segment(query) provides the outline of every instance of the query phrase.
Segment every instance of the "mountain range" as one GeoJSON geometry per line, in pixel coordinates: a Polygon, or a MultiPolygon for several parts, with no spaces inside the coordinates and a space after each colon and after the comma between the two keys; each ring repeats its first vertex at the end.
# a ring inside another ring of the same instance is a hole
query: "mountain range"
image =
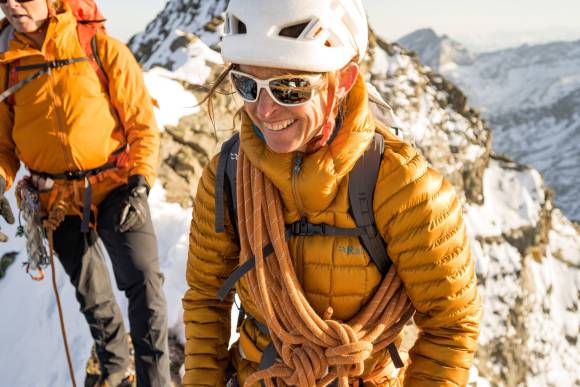
{"type": "Polygon", "coordinates": [[[460,87],[470,99],[470,104],[481,110],[483,116],[494,130],[493,147],[495,152],[509,155],[522,163],[531,165],[542,172],[548,185],[556,191],[555,202],[567,216],[576,221],[580,220],[580,144],[580,41],[547,43],[539,45],[524,45],[514,48],[477,54],[470,52],[458,42],[444,35],[440,36],[430,29],[416,31],[400,39],[400,43],[417,54],[421,61],[460,87]]]}

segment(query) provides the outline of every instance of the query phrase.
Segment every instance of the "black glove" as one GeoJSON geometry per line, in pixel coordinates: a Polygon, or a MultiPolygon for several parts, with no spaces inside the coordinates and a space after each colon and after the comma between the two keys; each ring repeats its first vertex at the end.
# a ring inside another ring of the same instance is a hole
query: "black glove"
{"type": "MultiPolygon", "coordinates": [[[[4,178],[0,176],[0,218],[4,218],[8,224],[13,224],[15,221],[13,213],[9,203],[7,199],[4,195],[6,188],[6,182],[4,178]]],[[[0,242],[6,242],[8,239],[8,237],[0,231],[0,242]]]]}
{"type": "Polygon", "coordinates": [[[149,191],[149,187],[144,176],[140,175],[134,175],[129,177],[127,188],[127,195],[125,199],[123,208],[120,215],[118,231],[124,232],[142,227],[147,219],[148,213],[148,204],[147,199],[149,191]]]}

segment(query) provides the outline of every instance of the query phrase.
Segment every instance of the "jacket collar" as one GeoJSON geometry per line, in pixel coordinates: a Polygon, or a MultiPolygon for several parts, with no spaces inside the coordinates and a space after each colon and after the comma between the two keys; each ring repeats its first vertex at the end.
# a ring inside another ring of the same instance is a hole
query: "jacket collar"
{"type": "MultiPolygon", "coordinates": [[[[342,179],[347,175],[364,152],[373,138],[375,131],[374,121],[368,109],[367,93],[364,79],[360,74],[354,86],[349,94],[346,105],[344,120],[333,141],[312,154],[303,155],[300,172],[295,176],[303,207],[299,212],[317,212],[325,210],[335,199],[342,179]]],[[[279,190],[286,207],[291,209],[295,206],[292,185],[293,174],[297,152],[280,154],[274,153],[256,133],[248,116],[244,112],[242,116],[241,139],[241,147],[253,165],[262,171],[273,183],[279,190]]]]}

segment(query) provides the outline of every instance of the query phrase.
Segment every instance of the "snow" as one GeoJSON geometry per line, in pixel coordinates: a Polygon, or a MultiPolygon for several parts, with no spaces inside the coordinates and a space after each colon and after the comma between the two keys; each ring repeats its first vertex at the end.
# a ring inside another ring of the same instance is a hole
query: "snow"
{"type": "Polygon", "coordinates": [[[154,111],[158,127],[162,132],[166,126],[176,126],[180,118],[187,115],[193,114],[199,110],[197,99],[191,93],[186,91],[184,87],[178,81],[174,79],[172,73],[160,67],[157,67],[144,74],[146,86],[150,94],[157,102],[160,107],[155,107],[154,111]]]}
{"type": "Polygon", "coordinates": [[[503,233],[518,229],[527,226],[535,226],[539,220],[541,207],[545,199],[541,177],[537,171],[531,169],[523,171],[502,167],[498,161],[492,161],[484,174],[484,204],[480,206],[476,205],[469,205],[466,210],[466,222],[471,230],[476,234],[484,237],[499,236],[503,233]]]}

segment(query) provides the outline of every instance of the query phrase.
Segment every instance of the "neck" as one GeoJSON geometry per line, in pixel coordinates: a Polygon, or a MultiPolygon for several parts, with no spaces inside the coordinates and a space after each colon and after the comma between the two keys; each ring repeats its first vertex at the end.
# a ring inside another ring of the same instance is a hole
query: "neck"
{"type": "Polygon", "coordinates": [[[35,45],[38,49],[41,49],[43,45],[46,36],[48,24],[48,18],[36,31],[29,33],[25,33],[26,36],[31,40],[32,40],[35,45]]]}

